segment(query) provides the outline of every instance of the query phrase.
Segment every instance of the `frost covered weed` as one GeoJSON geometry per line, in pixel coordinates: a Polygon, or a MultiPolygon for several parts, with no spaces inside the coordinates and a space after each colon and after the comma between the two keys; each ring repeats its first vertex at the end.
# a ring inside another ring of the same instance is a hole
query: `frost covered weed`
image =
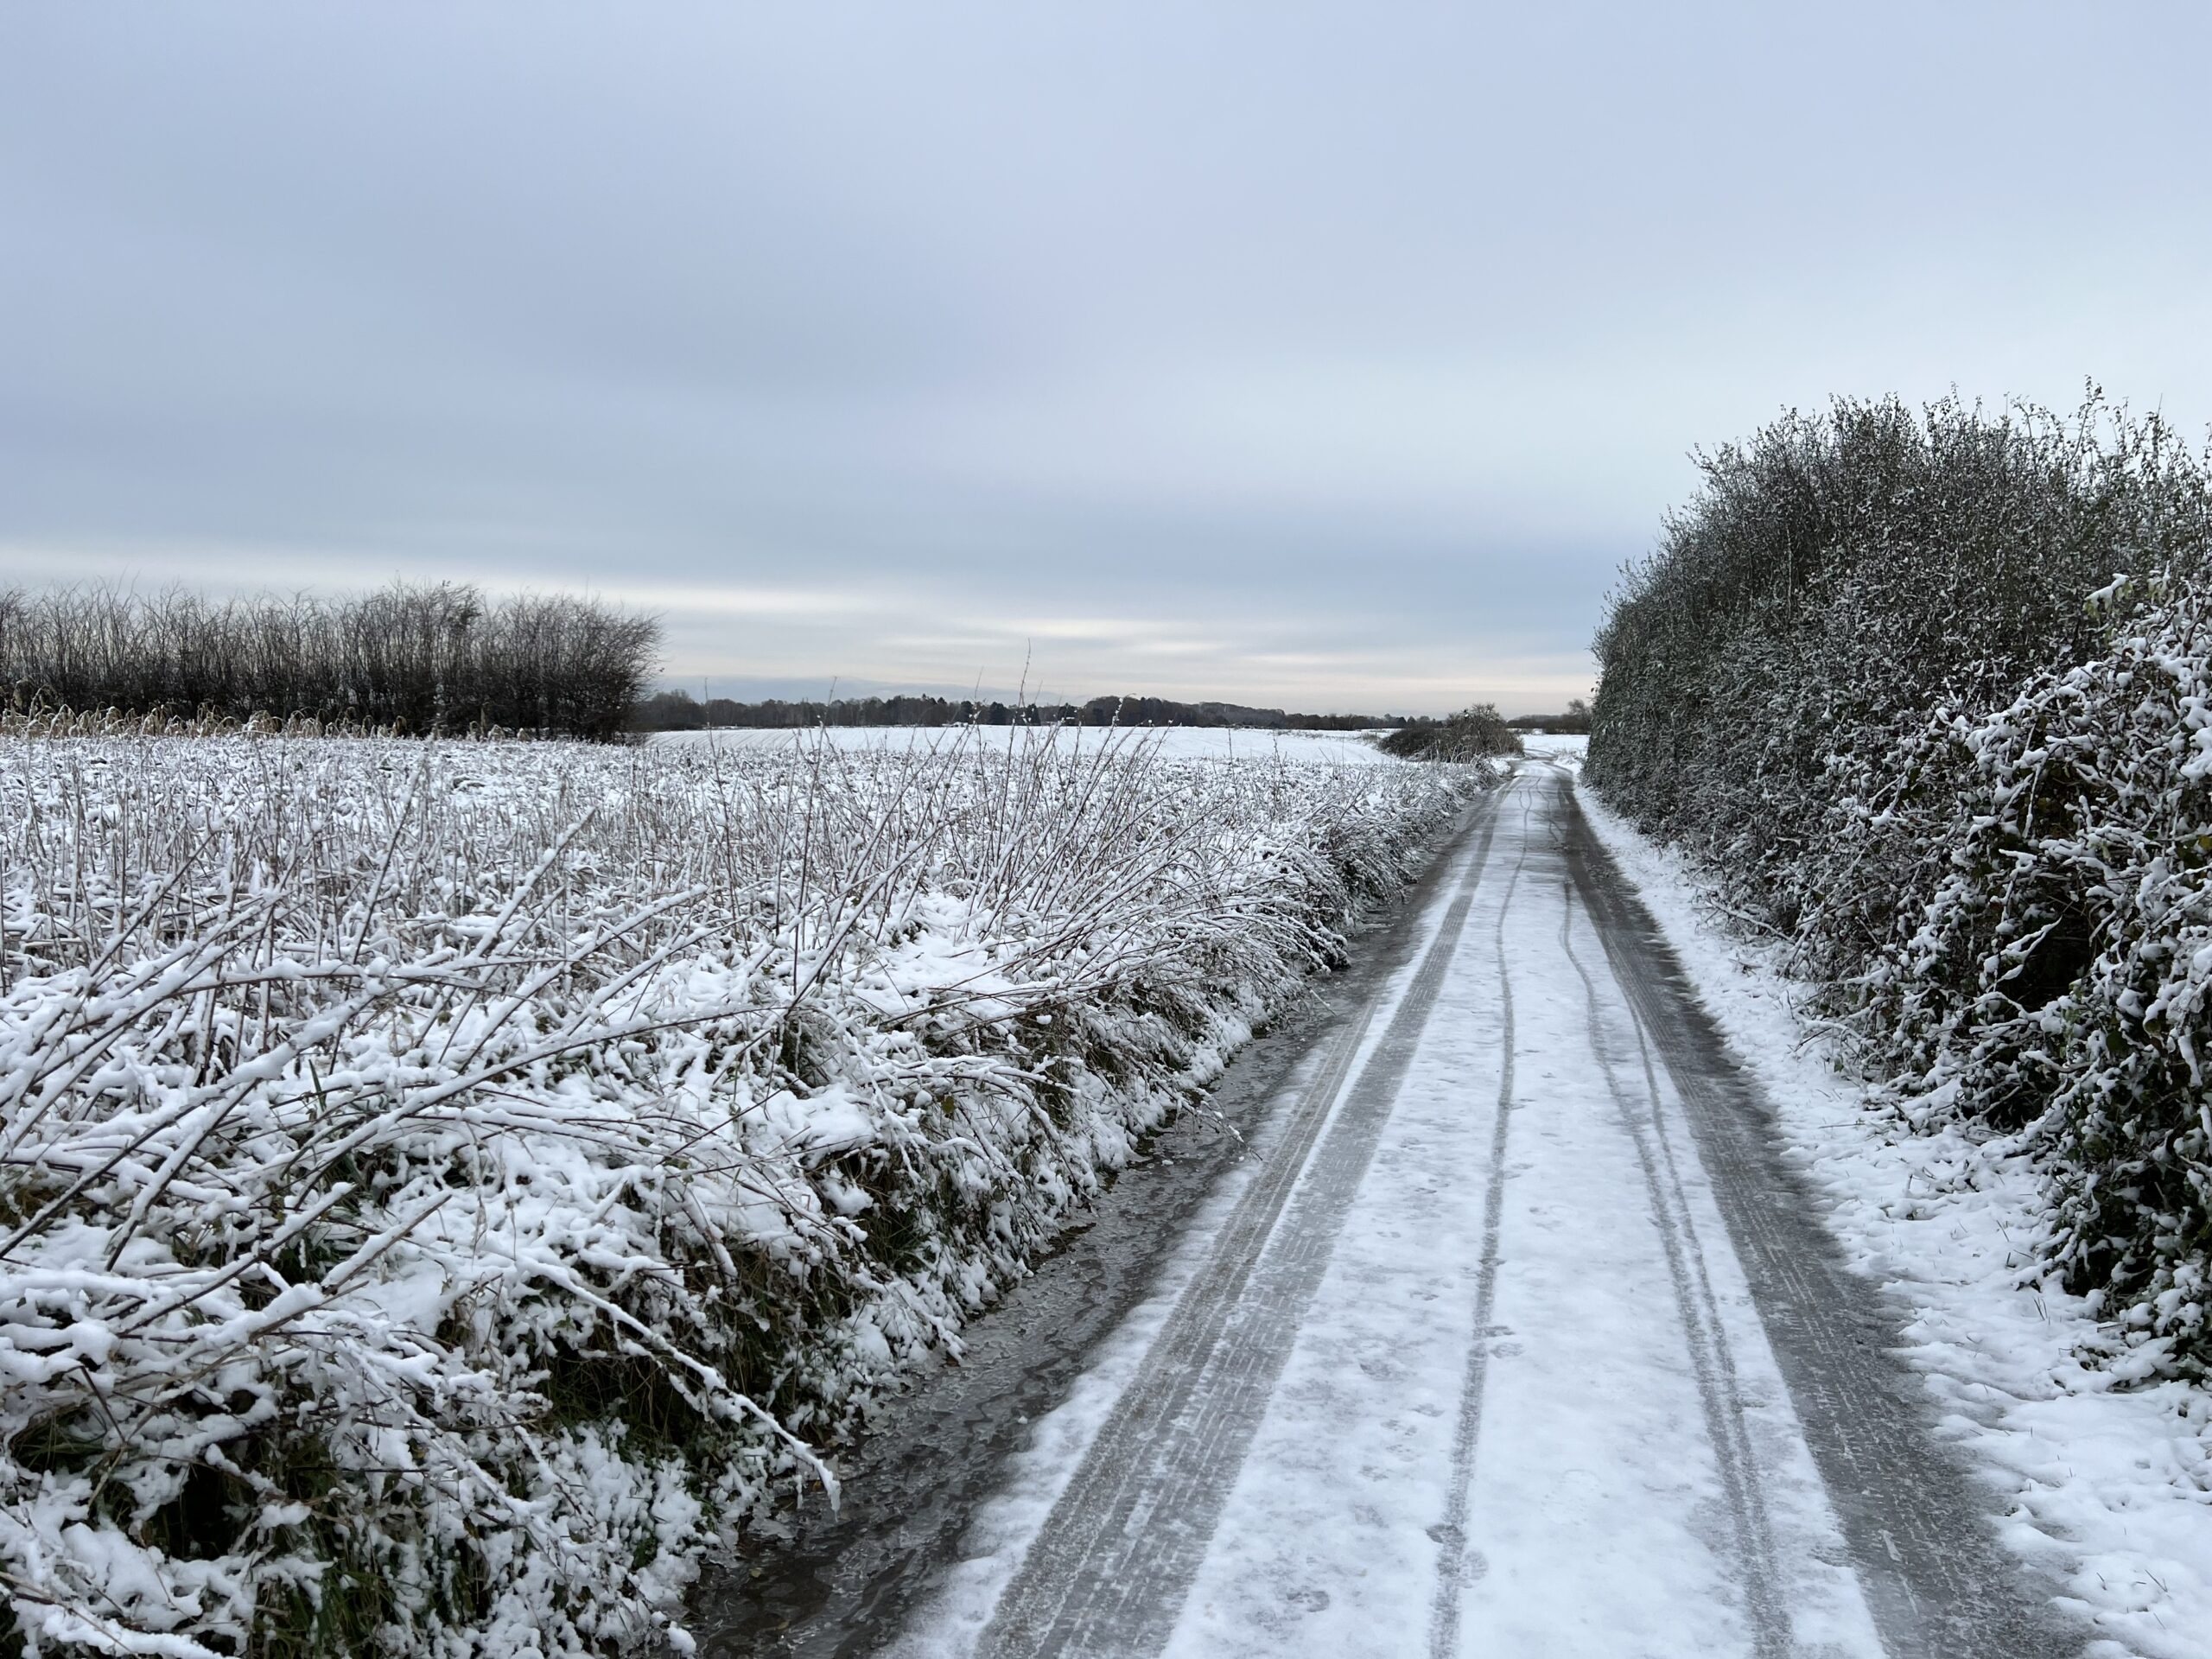
{"type": "MultiPolygon", "coordinates": [[[[161,712],[130,715],[113,708],[84,710],[35,704],[28,709],[0,709],[0,739],[79,737],[194,737],[279,734],[295,737],[353,737],[397,735],[390,728],[339,720],[327,721],[299,715],[280,721],[259,714],[242,720],[209,710],[188,716],[161,712]]],[[[472,736],[506,737],[512,734],[493,728],[488,733],[474,733],[472,736]]]]}
{"type": "Polygon", "coordinates": [[[378,1650],[457,1656],[610,1650],[670,1633],[698,1548],[783,1482],[835,1479],[818,1457],[899,1368],[955,1335],[1246,1033],[1340,946],[1340,929],[1363,898],[1394,891],[1483,774],[1166,760],[1141,745],[1025,732],[867,752],[424,744],[372,738],[0,735],[0,1559],[26,1651],[183,1654],[378,1650]]]}

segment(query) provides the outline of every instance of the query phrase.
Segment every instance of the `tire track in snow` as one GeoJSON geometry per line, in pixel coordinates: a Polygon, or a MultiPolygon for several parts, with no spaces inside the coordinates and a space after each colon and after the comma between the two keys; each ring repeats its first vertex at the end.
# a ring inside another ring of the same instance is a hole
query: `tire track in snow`
{"type": "Polygon", "coordinates": [[[1493,941],[1501,1014],[1501,1072],[1484,1196],[1484,1224],[1472,1325],[1475,1337],[1462,1387],[1444,1519],[1429,1533],[1440,1546],[1438,1582],[1432,1607],[1430,1644],[1432,1659],[1452,1659],[1458,1649],[1462,1590],[1465,1577],[1467,1515],[1479,1433],[1501,1249],[1501,1224],[1506,1179],[1506,1160],[1515,1090],[1515,1027],[1510,980],[1505,956],[1505,921],[1526,859],[1528,806],[1524,801],[1522,851],[1500,901],[1493,941]]]}
{"type": "Polygon", "coordinates": [[[1738,1068],[1663,939],[1586,821],[1564,777],[1559,784],[1570,875],[1631,1007],[1669,1076],[1801,1426],[1839,1521],[1870,1608],[1891,1659],[2069,1659],[2082,1652],[2085,1638],[2048,1605],[2031,1603],[2024,1567],[2000,1551],[1966,1475],[1929,1433],[1925,1396],[1893,1354],[1902,1315],[1875,1285],[1849,1269],[1819,1217],[1819,1205],[1782,1154],[1769,1109],[1738,1068]]]}
{"type": "MultiPolygon", "coordinates": [[[[1737,1558],[1737,1571],[1758,1659],[1784,1659],[1790,1650],[1789,1620],[1778,1590],[1775,1547],[1758,1470],[1749,1439],[1737,1373],[1671,1148],[1662,1157],[1654,1153],[1653,1137],[1664,1138],[1660,1096],[1645,1048],[1646,1101],[1643,1109],[1631,1100],[1607,1048],[1598,984],[1573,946],[1572,931],[1575,905],[1571,875],[1565,880],[1560,944],[1583,984],[1587,1000],[1589,1040],[1620,1122],[1633,1145],[1654,1225],[1659,1237],[1700,1398],[1700,1411],[1729,1511],[1737,1558]]],[[[1643,1024],[1630,1003],[1629,1010],[1640,1050],[1644,1048],[1643,1024]]]]}
{"type": "Polygon", "coordinates": [[[1281,1371],[1450,966],[1491,847],[1503,790],[1492,798],[1465,876],[1375,1051],[1332,1116],[1375,1012],[1370,1002],[1300,1100],[1297,1117],[1274,1158],[1238,1201],[1206,1264],[1184,1294],[1147,1355],[1141,1376],[1119,1400],[1001,1599],[976,1651],[999,1659],[1020,1656],[1157,1653],[1172,1630],[1272,1390],[1281,1371]]]}

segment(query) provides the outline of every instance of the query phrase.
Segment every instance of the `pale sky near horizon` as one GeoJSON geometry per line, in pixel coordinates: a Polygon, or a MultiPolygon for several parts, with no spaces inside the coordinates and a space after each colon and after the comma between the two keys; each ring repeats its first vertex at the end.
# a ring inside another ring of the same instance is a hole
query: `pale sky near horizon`
{"type": "Polygon", "coordinates": [[[1604,591],[1695,483],[1688,454],[1837,394],[2077,400],[2086,378],[2202,437],[2212,416],[2212,10],[2199,4],[1478,5],[1129,3],[1084,6],[0,3],[0,584],[104,577],[239,588],[358,588],[397,575],[599,593],[664,616],[671,679],[736,693],[1029,685],[1056,696],[1138,691],[1315,709],[1438,711],[1480,698],[1535,712],[1586,690],[1604,591]]]}

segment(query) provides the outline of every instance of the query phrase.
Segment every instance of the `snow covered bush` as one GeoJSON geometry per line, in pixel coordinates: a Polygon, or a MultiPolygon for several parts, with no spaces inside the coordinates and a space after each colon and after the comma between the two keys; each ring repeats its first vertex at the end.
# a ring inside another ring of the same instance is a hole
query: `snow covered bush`
{"type": "Polygon", "coordinates": [[[2079,668],[2041,675],[2009,706],[1980,721],[1939,720],[1927,734],[1927,748],[1944,747],[1958,784],[1934,888],[1865,977],[1858,1020],[1923,1101],[2027,1128],[2044,1145],[2058,1211],[2053,1252],[2070,1279],[2124,1325],[2139,1375],[2174,1361],[2201,1372],[2212,1359],[2207,1273],[2212,1267],[2212,596],[2192,584],[2134,611],[2138,585],[2123,583],[2099,598],[2123,613],[2108,652],[2079,668]]]}
{"type": "Polygon", "coordinates": [[[833,1479],[819,1456],[905,1363],[946,1344],[1262,1018],[1337,950],[1362,899],[1393,890],[1485,773],[1163,760],[1144,747],[1023,732],[883,750],[646,748],[274,737],[0,736],[0,1558],[26,1652],[517,1654],[616,1649],[671,1630],[700,1543],[788,1479],[833,1479]]]}
{"type": "Polygon", "coordinates": [[[1740,918],[1783,937],[1811,1001],[1909,1116],[2029,1135],[2051,1184],[2050,1258],[2121,1325],[2129,1375],[2212,1365],[2204,1280],[2212,1258],[2202,979],[2212,975],[2212,910],[2204,892],[2212,818],[2202,779],[2212,548],[2212,471],[2155,419],[2136,421],[2094,400],[2072,423],[2036,410],[1840,404],[1824,422],[1793,416],[1706,461],[1707,486],[1618,598],[1598,642],[1602,667],[1586,775],[1619,809],[1707,861],[1740,918]]]}
{"type": "Polygon", "coordinates": [[[1524,752],[1519,735],[1505,723],[1492,703],[1478,704],[1443,719],[1415,718],[1382,736],[1377,745],[1383,752],[1402,759],[1433,760],[1464,764],[1497,756],[1517,755],[1524,752]]]}
{"type": "Polygon", "coordinates": [[[1620,810],[1725,869],[1745,906],[1789,932],[1807,904],[1822,904],[1834,935],[1805,938],[1819,972],[1850,971],[1853,957],[1888,933],[1885,906],[1921,855],[1909,817],[1876,824],[1897,834],[1853,836],[1845,864],[1835,862],[1834,814],[1893,791],[1909,767],[1905,750],[1939,708],[1976,716],[2007,704],[2036,672],[2086,661],[2102,636],[2084,601],[2120,573],[2212,569],[2212,487],[2205,469],[2154,416],[2138,420],[2094,400],[2070,422],[2025,405],[1993,414],[1952,401],[1916,411],[1891,402],[1838,404],[1821,419],[1793,415],[1703,459],[1704,487],[1665,527],[1659,549],[1617,593],[1596,643],[1601,671],[1588,754],[1589,777],[1620,810]],[[1875,906],[1853,932],[1835,905],[1853,892],[1875,906]]]}

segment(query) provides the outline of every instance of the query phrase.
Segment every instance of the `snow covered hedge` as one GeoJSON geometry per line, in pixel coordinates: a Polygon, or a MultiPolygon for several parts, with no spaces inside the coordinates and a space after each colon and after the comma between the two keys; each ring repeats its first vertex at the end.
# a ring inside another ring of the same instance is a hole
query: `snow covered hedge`
{"type": "Polygon", "coordinates": [[[1618,597],[1604,629],[1587,775],[1619,810],[1708,862],[1741,918],[1783,936],[1813,998],[1905,1114],[2026,1135],[2048,1177],[2054,1213],[2048,1255],[2122,1328],[2125,1375],[2212,1371],[2206,1275],[2212,1270],[2212,1103],[2203,985],[2212,970],[2206,867],[2212,859],[2212,802],[2203,781],[2212,572],[2212,468],[2161,426],[2094,401],[2071,423],[2035,410],[1840,404],[1822,421],[1793,416],[1707,460],[1707,486],[1618,597]]]}
{"type": "Polygon", "coordinates": [[[2122,583],[2098,598],[2122,613],[2108,651],[2084,665],[2039,675],[2009,706],[1979,719],[1940,715],[1911,747],[1913,766],[1860,823],[1923,816],[1936,779],[1942,814],[1927,818],[1923,836],[1932,855],[1866,973],[1836,1001],[1929,1109],[1967,1110],[2007,1126],[2022,1124],[2044,1149],[2056,1204],[2054,1258],[2129,1337],[2131,1374],[2212,1363],[2212,594],[2189,585],[2136,609],[2139,588],[2122,583]]]}
{"type": "Polygon", "coordinates": [[[1021,733],[925,749],[741,751],[327,740],[0,736],[0,1560],[27,1652],[499,1654],[608,1650],[670,1630],[700,1544],[785,1480],[831,1478],[817,1459],[878,1387],[985,1303],[1274,1006],[1335,953],[1361,899],[1394,890],[1483,777],[1416,769],[1167,761],[1145,749],[1021,733]]]}

